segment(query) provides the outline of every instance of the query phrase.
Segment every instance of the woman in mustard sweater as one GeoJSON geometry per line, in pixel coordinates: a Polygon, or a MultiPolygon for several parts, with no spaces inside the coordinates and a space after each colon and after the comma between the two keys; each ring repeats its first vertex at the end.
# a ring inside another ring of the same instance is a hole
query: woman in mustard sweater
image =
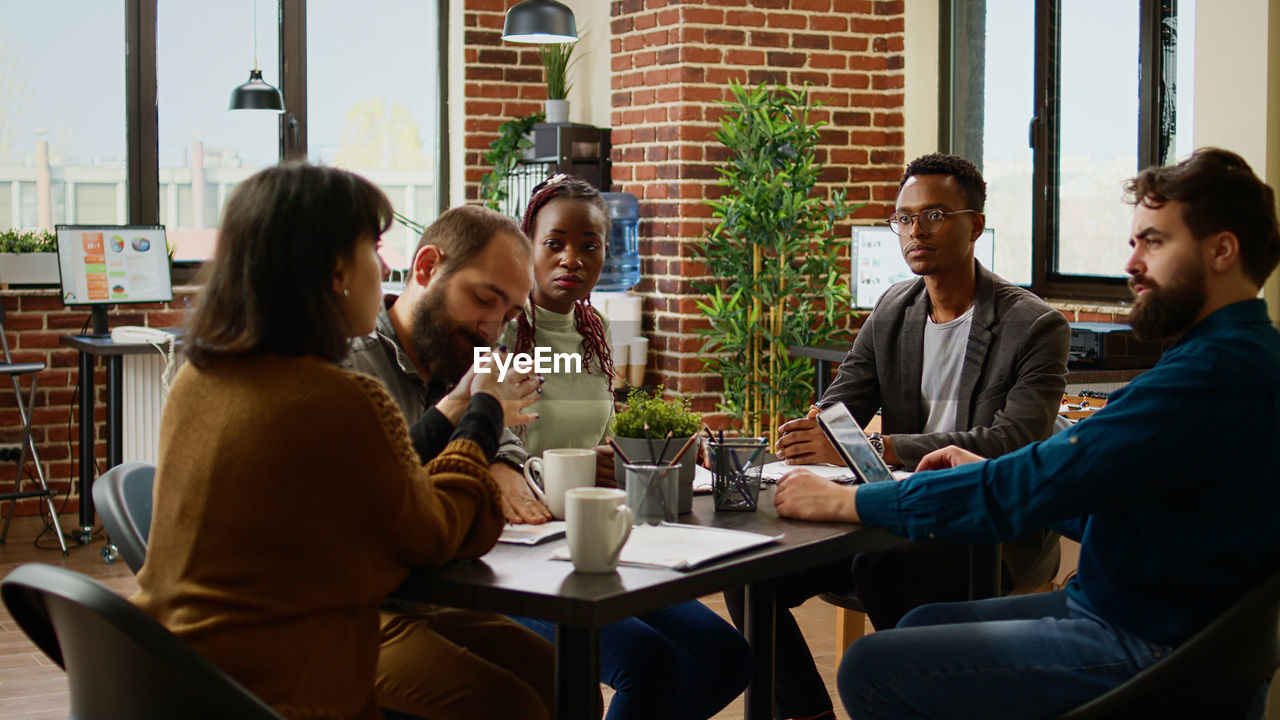
{"type": "Polygon", "coordinates": [[[498,492],[487,472],[501,425],[536,398],[536,381],[498,384],[487,374],[457,390],[470,396],[469,406],[444,452],[424,467],[417,462],[402,416],[380,382],[337,367],[349,337],[373,331],[381,296],[377,242],[391,222],[392,208],[383,193],[365,179],[337,169],[288,164],[262,171],[237,186],[226,207],[210,272],[185,336],[188,362],[179,373],[165,406],[148,551],[134,602],[289,718],[382,718],[380,705],[409,709],[426,696],[440,709],[432,717],[548,717],[551,696],[551,647],[522,628],[490,614],[423,614],[422,623],[439,622],[441,633],[396,631],[395,642],[417,642],[438,660],[435,676],[410,679],[423,688],[400,694],[374,682],[381,646],[390,643],[379,629],[379,605],[412,569],[483,554],[494,544],[503,524],[498,492]],[[450,641],[452,628],[481,648],[500,645],[513,651],[486,659],[450,641]]]}

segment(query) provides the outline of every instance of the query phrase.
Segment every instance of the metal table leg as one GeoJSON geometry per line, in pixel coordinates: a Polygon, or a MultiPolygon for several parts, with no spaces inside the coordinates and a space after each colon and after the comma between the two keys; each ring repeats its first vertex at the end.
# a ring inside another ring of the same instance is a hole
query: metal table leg
{"type": "Polygon", "coordinates": [[[969,549],[969,564],[970,568],[969,589],[969,598],[972,600],[997,597],[1001,595],[1000,589],[1002,554],[1000,544],[970,544],[969,549]]]}
{"type": "Polygon", "coordinates": [[[775,614],[776,596],[773,582],[747,585],[745,596],[745,635],[752,649],[754,668],[753,679],[745,694],[745,720],[771,720],[773,716],[773,700],[775,657],[775,614]]]}
{"type": "Polygon", "coordinates": [[[561,720],[597,720],[601,715],[602,710],[599,686],[599,629],[576,627],[558,623],[556,627],[555,659],[556,705],[556,719],[561,720]]]}
{"type": "Polygon", "coordinates": [[[79,374],[81,384],[79,402],[79,482],[80,489],[79,527],[75,537],[80,544],[87,544],[91,541],[94,512],[90,490],[94,476],[95,425],[94,416],[95,383],[94,378],[94,355],[81,351],[79,355],[79,374]]]}

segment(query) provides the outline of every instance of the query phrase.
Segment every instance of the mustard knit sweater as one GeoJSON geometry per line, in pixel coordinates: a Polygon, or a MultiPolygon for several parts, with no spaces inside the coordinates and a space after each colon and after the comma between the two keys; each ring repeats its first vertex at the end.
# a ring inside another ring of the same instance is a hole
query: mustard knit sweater
{"type": "Polygon", "coordinates": [[[202,369],[188,364],[178,374],[164,410],[148,555],[138,579],[141,590],[133,601],[268,703],[290,718],[382,718],[374,699],[374,669],[379,646],[378,603],[402,582],[411,568],[439,565],[455,558],[479,556],[492,547],[502,527],[502,517],[482,449],[472,440],[456,439],[425,468],[418,464],[400,411],[379,382],[314,357],[223,358],[202,369]]]}

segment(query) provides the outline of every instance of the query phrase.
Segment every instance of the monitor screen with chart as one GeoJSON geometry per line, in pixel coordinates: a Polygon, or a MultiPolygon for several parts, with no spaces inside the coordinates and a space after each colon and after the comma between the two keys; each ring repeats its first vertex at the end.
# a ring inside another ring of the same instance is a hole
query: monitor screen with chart
{"type": "Polygon", "coordinates": [[[93,310],[94,334],[106,333],[106,304],[167,302],[173,298],[165,227],[156,225],[57,225],[56,232],[62,301],[66,306],[91,306],[93,310]]]}
{"type": "MultiPolygon", "coordinates": [[[[898,236],[885,224],[873,226],[854,226],[852,230],[850,277],[852,306],[856,308],[872,308],[884,292],[893,284],[914,277],[902,255],[898,236]]],[[[987,227],[975,243],[975,257],[987,269],[993,268],[995,231],[987,227]]]]}

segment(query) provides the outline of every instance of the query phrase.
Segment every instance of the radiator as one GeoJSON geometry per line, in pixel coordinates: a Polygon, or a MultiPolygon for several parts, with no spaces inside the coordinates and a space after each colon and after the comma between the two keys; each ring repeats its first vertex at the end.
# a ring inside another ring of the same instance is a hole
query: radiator
{"type": "Polygon", "coordinates": [[[162,378],[166,365],[166,357],[158,351],[123,356],[122,409],[122,458],[124,462],[139,461],[153,464],[157,463],[161,415],[165,399],[162,378]]]}

